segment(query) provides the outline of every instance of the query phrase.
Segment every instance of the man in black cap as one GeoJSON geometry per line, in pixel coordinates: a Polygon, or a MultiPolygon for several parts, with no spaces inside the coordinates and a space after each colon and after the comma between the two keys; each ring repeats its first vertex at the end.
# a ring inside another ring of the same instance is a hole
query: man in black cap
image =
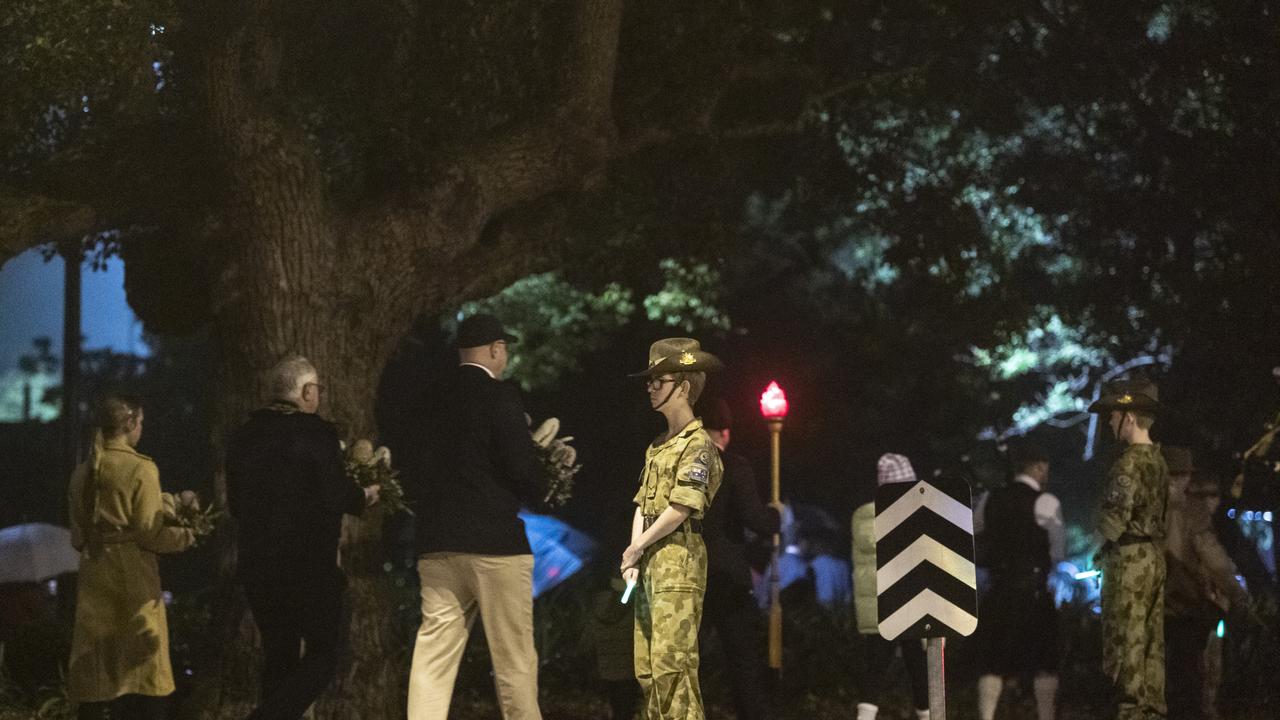
{"type": "Polygon", "coordinates": [[[421,455],[409,480],[417,502],[417,537],[422,615],[413,655],[408,700],[409,720],[446,720],[454,683],[471,626],[478,615],[482,620],[493,664],[497,694],[504,719],[513,720],[538,719],[537,657],[533,639],[532,578],[533,558],[522,521],[517,515],[522,505],[538,507],[544,502],[545,484],[541,462],[529,432],[518,389],[499,380],[508,363],[508,345],[515,341],[491,315],[478,314],[465,319],[458,327],[459,367],[429,393],[431,407],[420,429],[421,455]]]}
{"type": "Polygon", "coordinates": [[[708,575],[703,615],[719,637],[729,666],[729,677],[736,714],[739,720],[751,720],[766,717],[766,710],[761,691],[763,663],[761,616],[754,599],[744,529],[749,529],[761,536],[771,536],[780,531],[780,508],[766,506],[761,502],[751,465],[745,457],[727,450],[732,433],[732,415],[726,402],[719,398],[707,405],[702,414],[703,427],[719,450],[724,468],[719,500],[708,509],[703,520],[703,534],[708,556],[708,575]]]}

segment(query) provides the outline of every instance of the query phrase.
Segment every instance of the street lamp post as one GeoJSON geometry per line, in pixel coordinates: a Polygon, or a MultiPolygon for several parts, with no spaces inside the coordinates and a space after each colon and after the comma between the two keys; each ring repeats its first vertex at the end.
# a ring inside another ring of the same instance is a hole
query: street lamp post
{"type": "MultiPolygon", "coordinates": [[[[768,424],[771,438],[771,500],[776,506],[780,501],[780,436],[783,423],[788,411],[788,404],[785,394],[776,382],[772,380],[760,398],[760,410],[768,424]]],[[[769,667],[779,670],[782,668],[782,611],[779,598],[779,564],[780,534],[775,533],[773,539],[773,550],[770,569],[769,656],[769,667]]]]}
{"type": "Polygon", "coordinates": [[[63,372],[62,402],[60,415],[61,427],[62,460],[60,493],[65,496],[66,481],[80,461],[80,427],[82,321],[82,275],[83,251],[79,239],[62,244],[60,249],[64,262],[64,289],[63,372]]]}

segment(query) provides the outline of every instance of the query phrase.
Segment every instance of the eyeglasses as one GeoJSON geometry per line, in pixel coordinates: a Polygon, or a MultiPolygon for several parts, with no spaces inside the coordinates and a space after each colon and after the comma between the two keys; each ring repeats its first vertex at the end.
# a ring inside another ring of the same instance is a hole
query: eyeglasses
{"type": "Polygon", "coordinates": [[[661,389],[662,386],[668,383],[672,383],[676,382],[675,379],[669,378],[650,378],[646,380],[646,389],[661,389]]]}

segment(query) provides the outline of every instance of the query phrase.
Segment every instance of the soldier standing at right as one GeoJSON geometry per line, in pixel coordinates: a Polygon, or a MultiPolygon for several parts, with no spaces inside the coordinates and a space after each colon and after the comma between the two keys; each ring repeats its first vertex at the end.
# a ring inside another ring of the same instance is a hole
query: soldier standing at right
{"type": "Polygon", "coordinates": [[[1145,380],[1136,379],[1111,385],[1088,409],[1093,413],[1106,413],[1111,431],[1127,447],[1109,470],[1099,521],[1099,532],[1106,540],[1100,552],[1102,576],[1103,670],[1112,683],[1117,707],[1117,720],[1144,720],[1166,716],[1164,653],[1164,589],[1166,570],[1163,543],[1165,537],[1168,496],[1167,468],[1159,447],[1151,442],[1150,430],[1159,407],[1157,386],[1145,380]]]}

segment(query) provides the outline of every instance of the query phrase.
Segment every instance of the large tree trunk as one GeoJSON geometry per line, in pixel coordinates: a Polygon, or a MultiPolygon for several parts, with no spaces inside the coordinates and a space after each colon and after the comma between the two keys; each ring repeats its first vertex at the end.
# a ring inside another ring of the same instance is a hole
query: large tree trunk
{"type": "MultiPolygon", "coordinates": [[[[372,288],[360,255],[367,244],[357,237],[340,237],[344,229],[330,216],[320,172],[300,133],[261,112],[245,91],[240,63],[247,45],[267,67],[274,49],[263,37],[247,37],[237,29],[210,51],[206,77],[212,125],[225,154],[230,247],[221,259],[213,286],[215,344],[219,364],[215,444],[245,419],[247,411],[272,399],[263,387],[264,373],[286,354],[303,354],[316,365],[325,387],[321,413],[334,420],[347,440],[374,435],[372,399],[386,358],[414,315],[411,308],[392,305],[397,295],[372,288]]],[[[386,621],[393,611],[382,560],[381,539],[384,511],[376,508],[346,523],[344,555],[351,619],[349,661],[341,663],[338,678],[318,707],[318,718],[397,717],[403,714],[404,669],[396,661],[405,642],[386,621]]],[[[221,644],[219,660],[188,709],[188,715],[211,718],[242,717],[246,701],[255,699],[256,683],[246,668],[256,668],[255,636],[239,591],[222,592],[214,618],[217,638],[236,637],[238,642],[221,644]]],[[[229,558],[223,569],[222,585],[229,586],[234,560],[229,558]]],[[[225,479],[219,478],[218,495],[225,499],[225,479]]],[[[257,83],[271,78],[257,75],[257,83]]]]}
{"type": "MultiPolygon", "coordinates": [[[[338,423],[340,435],[348,440],[375,437],[371,403],[389,350],[407,330],[410,310],[361,314],[352,310],[349,284],[354,282],[352,265],[343,258],[331,227],[320,219],[324,210],[297,187],[302,180],[285,172],[269,186],[246,182],[258,202],[241,204],[237,215],[249,240],[226,265],[214,292],[217,308],[214,318],[217,354],[220,361],[216,443],[245,419],[247,412],[271,399],[263,385],[264,372],[287,354],[302,354],[317,366],[325,391],[320,413],[338,423]]],[[[394,610],[383,565],[382,532],[385,510],[373,507],[360,518],[347,518],[344,527],[343,565],[347,575],[351,623],[349,661],[341,664],[338,678],[317,709],[317,718],[402,717],[406,670],[400,661],[408,638],[397,637],[390,619],[394,610]]],[[[201,717],[237,717],[244,706],[239,702],[254,685],[243,669],[256,666],[252,625],[245,620],[245,605],[236,592],[226,592],[218,609],[220,629],[239,638],[218,664],[220,688],[199,698],[201,717]]],[[[222,581],[227,582],[234,561],[228,561],[222,581]]],[[[225,498],[225,480],[219,477],[218,494],[225,498]]]]}
{"type": "MultiPolygon", "coordinates": [[[[481,243],[484,227],[496,215],[578,180],[604,163],[611,132],[608,112],[621,7],[619,0],[580,0],[569,94],[545,120],[480,143],[443,161],[432,182],[341,217],[328,202],[322,173],[302,131],[271,111],[281,56],[265,3],[250,3],[247,17],[216,9],[203,19],[210,29],[201,74],[211,132],[222,158],[228,238],[215,257],[211,296],[219,369],[215,445],[255,407],[269,400],[263,386],[264,373],[286,354],[302,354],[315,364],[327,389],[321,411],[336,422],[345,438],[374,438],[373,399],[384,363],[417,316],[497,289],[546,263],[546,245],[559,214],[523,209],[481,243]]],[[[318,720],[404,717],[410,637],[399,637],[381,542],[384,511],[376,509],[345,523],[343,553],[351,620],[349,658],[340,665],[338,677],[316,707],[318,720]]],[[[254,633],[238,591],[221,592],[214,612],[213,657],[184,717],[239,718],[256,695],[254,633]]],[[[222,588],[229,588],[235,559],[228,554],[222,570],[222,588]]],[[[225,479],[217,478],[218,499],[225,499],[225,479]]]]}

